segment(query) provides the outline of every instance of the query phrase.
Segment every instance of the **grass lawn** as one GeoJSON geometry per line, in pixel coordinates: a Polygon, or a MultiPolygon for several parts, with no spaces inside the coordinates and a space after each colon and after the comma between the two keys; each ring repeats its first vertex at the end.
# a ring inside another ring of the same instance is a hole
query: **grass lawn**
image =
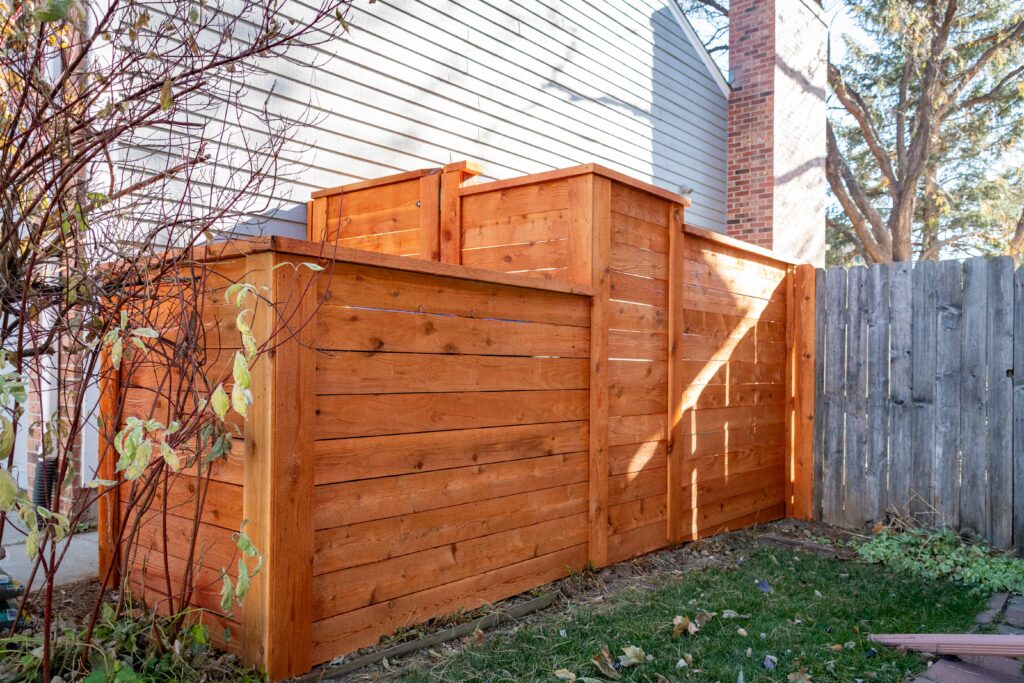
{"type": "Polygon", "coordinates": [[[607,680],[590,660],[605,644],[616,658],[627,645],[642,648],[652,660],[620,671],[622,681],[687,681],[842,681],[903,681],[906,675],[924,668],[917,656],[880,648],[875,652],[866,637],[871,632],[962,632],[972,624],[975,614],[983,609],[987,597],[950,583],[895,576],[881,566],[827,559],[786,549],[754,550],[735,566],[697,571],[671,578],[654,590],[630,590],[597,609],[582,608],[539,625],[520,628],[514,635],[496,636],[432,667],[409,671],[403,681],[555,681],[554,670],[566,669],[581,677],[607,680]],[[678,615],[696,619],[699,610],[719,613],[695,634],[673,637],[673,618],[678,615]],[[766,655],[777,657],[777,668],[769,670],[763,666],[766,655]],[[676,663],[689,653],[693,666],[679,670],[676,663]],[[765,579],[773,590],[763,593],[757,581],[765,579]],[[722,619],[725,609],[740,613],[738,618],[722,619]],[[803,671],[811,677],[788,676],[803,671]]]}

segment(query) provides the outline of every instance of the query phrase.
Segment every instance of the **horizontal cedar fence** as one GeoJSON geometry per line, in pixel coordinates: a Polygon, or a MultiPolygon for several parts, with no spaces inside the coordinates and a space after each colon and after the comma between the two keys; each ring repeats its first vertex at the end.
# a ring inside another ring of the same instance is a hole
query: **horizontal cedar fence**
{"type": "Polygon", "coordinates": [[[1024,548],[1024,272],[1014,269],[1012,258],[1003,258],[900,264],[817,271],[816,453],[814,466],[815,516],[829,523],[858,528],[883,519],[890,508],[921,516],[925,521],[973,531],[1000,547],[1024,548]]]}
{"type": "MultiPolygon", "coordinates": [[[[243,606],[212,630],[232,634],[226,645],[279,679],[372,643],[393,630],[529,590],[591,564],[600,567],[675,543],[793,514],[809,515],[812,419],[800,378],[812,377],[814,272],[728,238],[684,225],[686,199],[594,165],[478,185],[464,183],[476,170],[467,163],[326,191],[311,203],[309,230],[318,242],[275,238],[229,243],[206,252],[222,282],[248,281],[311,324],[254,369],[254,404],[230,458],[216,464],[199,533],[205,544],[204,578],[231,556],[230,534],[242,521],[267,560],[243,606]],[[323,272],[277,266],[317,260],[323,272]],[[437,258],[418,245],[435,243],[437,258]]],[[[129,584],[154,604],[167,584],[163,574],[186,568],[171,546],[192,528],[187,511],[196,487],[182,474],[168,496],[175,512],[166,532],[152,518],[147,541],[118,551],[131,554],[129,584]]],[[[207,327],[230,333],[234,311],[211,303],[207,327]]],[[[271,311],[255,312],[255,335],[273,329],[271,311]]],[[[216,611],[218,581],[197,602],[216,611]]],[[[227,362],[234,350],[226,348],[210,355],[210,363],[227,362]]],[[[100,520],[104,539],[121,517],[100,520]]],[[[143,378],[132,387],[160,386],[158,378],[143,378]]],[[[135,401],[140,411],[153,401],[151,392],[135,401]]],[[[223,301],[223,288],[214,287],[210,302],[223,301]]]]}

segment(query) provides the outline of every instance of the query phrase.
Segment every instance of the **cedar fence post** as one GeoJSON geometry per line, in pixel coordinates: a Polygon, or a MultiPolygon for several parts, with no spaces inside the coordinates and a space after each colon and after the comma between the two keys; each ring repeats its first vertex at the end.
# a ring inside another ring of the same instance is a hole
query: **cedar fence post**
{"type": "Polygon", "coordinates": [[[317,242],[324,241],[326,232],[327,212],[327,197],[320,197],[308,202],[307,203],[307,240],[317,242]]]}
{"type": "Polygon", "coordinates": [[[314,332],[311,320],[317,306],[314,272],[300,265],[301,259],[269,251],[247,256],[247,281],[256,286],[261,295],[251,326],[259,344],[268,340],[274,332],[273,348],[256,362],[251,370],[253,401],[245,428],[246,460],[244,470],[243,514],[249,525],[245,529],[264,558],[263,569],[253,580],[242,608],[242,656],[247,665],[263,665],[271,681],[304,673],[312,667],[312,657],[313,457],[315,421],[315,352],[312,347],[314,332]],[[266,304],[273,301],[276,311],[266,304]]]}
{"type": "Polygon", "coordinates": [[[671,203],[669,207],[668,304],[668,409],[666,430],[667,446],[667,536],[669,543],[679,543],[683,538],[683,507],[685,503],[683,488],[683,396],[686,389],[682,366],[684,333],[684,255],[685,233],[684,210],[681,205],[671,203]]]}
{"type": "Polygon", "coordinates": [[[811,520],[813,515],[814,430],[815,380],[815,319],[816,277],[815,268],[809,264],[790,267],[788,292],[787,343],[787,395],[786,514],[789,518],[811,520]]]}
{"type": "Polygon", "coordinates": [[[466,181],[482,173],[483,169],[477,164],[467,161],[451,163],[443,167],[440,180],[439,221],[439,261],[446,263],[461,264],[462,239],[461,200],[459,190],[466,181]]]}
{"type": "Polygon", "coordinates": [[[596,291],[592,299],[590,329],[591,341],[590,354],[591,358],[589,428],[589,561],[595,568],[608,565],[609,516],[608,511],[609,481],[609,453],[608,442],[609,420],[608,313],[610,294],[611,184],[607,178],[591,174],[581,178],[590,184],[589,191],[573,193],[580,199],[589,199],[588,205],[576,207],[575,213],[582,212],[582,221],[575,224],[575,232],[569,239],[586,245],[588,228],[592,271],[592,284],[596,291]]]}
{"type": "Polygon", "coordinates": [[[104,353],[102,361],[99,408],[99,413],[103,418],[100,435],[97,474],[98,478],[119,483],[104,491],[97,501],[98,529],[98,552],[99,574],[101,581],[110,573],[106,586],[116,586],[120,580],[120,546],[119,541],[121,520],[120,497],[120,477],[116,471],[117,455],[113,446],[115,436],[119,430],[120,411],[118,405],[121,381],[121,371],[113,367],[108,355],[104,353]]]}

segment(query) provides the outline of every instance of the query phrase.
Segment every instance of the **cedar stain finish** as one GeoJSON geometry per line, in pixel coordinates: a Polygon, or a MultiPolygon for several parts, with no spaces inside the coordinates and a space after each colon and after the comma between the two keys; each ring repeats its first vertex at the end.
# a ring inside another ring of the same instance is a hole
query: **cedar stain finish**
{"type": "MultiPolygon", "coordinates": [[[[680,542],[790,515],[811,515],[813,458],[814,272],[758,248],[685,225],[687,199],[593,164],[509,180],[471,184],[480,169],[463,162],[314,193],[309,206],[308,241],[271,238],[222,244],[204,252],[225,281],[250,280],[288,308],[313,316],[301,335],[254,368],[256,397],[240,444],[214,470],[199,534],[205,548],[198,604],[216,609],[219,566],[230,566],[230,533],[242,520],[268,561],[243,606],[211,630],[232,633],[227,645],[278,680],[375,642],[395,629],[528,590],[590,565],[600,567],[680,542]],[[325,266],[302,282],[276,264],[306,261],[325,266]]],[[[131,554],[129,582],[155,596],[185,569],[185,559],[173,556],[191,530],[188,499],[195,482],[183,474],[167,494],[172,519],[165,532],[157,514],[147,517],[140,548],[115,548],[110,538],[124,514],[125,503],[105,507],[103,558],[131,554]]],[[[209,326],[232,340],[229,309],[211,304],[209,326]]]]}

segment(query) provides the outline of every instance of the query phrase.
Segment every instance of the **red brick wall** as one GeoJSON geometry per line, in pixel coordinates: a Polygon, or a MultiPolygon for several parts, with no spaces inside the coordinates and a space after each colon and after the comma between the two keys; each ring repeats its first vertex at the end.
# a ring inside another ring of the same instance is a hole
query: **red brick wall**
{"type": "Polygon", "coordinates": [[[775,67],[775,0],[732,0],[730,8],[730,68],[732,84],[728,116],[727,209],[728,235],[771,249],[773,245],[774,133],[775,67]]]}

